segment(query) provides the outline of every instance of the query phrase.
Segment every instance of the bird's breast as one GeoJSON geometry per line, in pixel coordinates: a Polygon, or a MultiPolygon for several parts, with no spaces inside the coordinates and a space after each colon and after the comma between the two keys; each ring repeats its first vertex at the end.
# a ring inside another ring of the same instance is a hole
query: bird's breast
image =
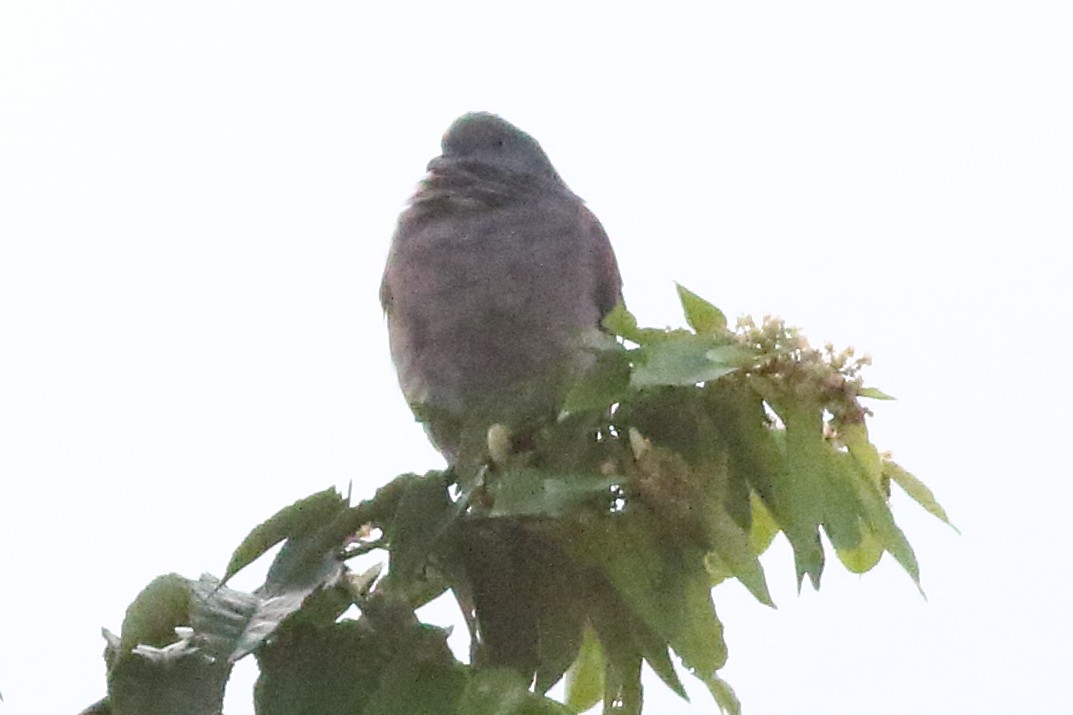
{"type": "Polygon", "coordinates": [[[447,406],[463,405],[476,394],[493,393],[570,369],[578,357],[578,346],[583,334],[598,325],[600,317],[586,273],[582,237],[570,206],[540,204],[474,212],[449,212],[439,216],[422,216],[410,225],[404,215],[385,276],[392,298],[388,316],[393,355],[407,396],[447,406]]]}

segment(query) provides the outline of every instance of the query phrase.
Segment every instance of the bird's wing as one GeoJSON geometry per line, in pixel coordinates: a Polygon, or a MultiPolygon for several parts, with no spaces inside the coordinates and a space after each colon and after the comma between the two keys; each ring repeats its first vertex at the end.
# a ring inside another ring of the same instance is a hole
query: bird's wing
{"type": "Polygon", "coordinates": [[[587,243],[590,248],[592,264],[595,272],[594,296],[601,318],[609,314],[622,298],[622,281],[616,258],[608,237],[600,222],[588,208],[582,206],[582,218],[584,229],[589,235],[590,239],[587,243]]]}

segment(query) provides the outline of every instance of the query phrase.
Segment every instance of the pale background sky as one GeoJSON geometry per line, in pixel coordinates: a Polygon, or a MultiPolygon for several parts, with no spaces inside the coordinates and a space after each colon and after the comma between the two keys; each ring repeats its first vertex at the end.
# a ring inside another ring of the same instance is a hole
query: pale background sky
{"type": "MultiPolygon", "coordinates": [[[[477,108],[499,113],[539,138],[564,178],[601,218],[618,252],[630,307],[648,324],[678,323],[673,279],[706,296],[731,315],[777,313],[818,342],[850,343],[876,359],[868,381],[900,399],[877,405],[872,437],[933,487],[962,531],[960,537],[899,496],[894,508],[921,560],[926,602],[891,559],[861,578],[830,564],[821,592],[796,595],[789,548],[779,541],[765,560],[778,611],[764,608],[733,583],[714,591],[732,654],[724,674],[751,715],[1058,712],[1067,704],[1073,655],[1070,561],[1070,276],[1066,246],[1073,233],[1073,20],[1065,2],[654,3],[641,10],[616,4],[453,5],[241,2],[63,2],[0,0],[0,681],[1,713],[74,713],[104,693],[101,626],[118,629],[127,603],[156,574],[219,572],[247,529],[290,501],[335,483],[363,497],[400,472],[439,466],[396,390],[376,293],[395,218],[455,115],[477,108]]],[[[699,687],[690,706],[652,683],[647,713],[709,713],[715,709],[699,687]]],[[[228,696],[229,715],[248,713],[253,670],[246,663],[228,696]]],[[[454,617],[446,607],[428,615],[443,625],[454,617]]]]}

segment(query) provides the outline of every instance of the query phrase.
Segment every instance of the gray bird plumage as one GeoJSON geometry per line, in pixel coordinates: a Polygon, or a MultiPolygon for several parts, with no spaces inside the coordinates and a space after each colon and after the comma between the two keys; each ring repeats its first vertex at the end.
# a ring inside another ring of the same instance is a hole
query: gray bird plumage
{"type": "Polygon", "coordinates": [[[600,223],[559,177],[543,150],[531,136],[491,113],[469,113],[455,120],[442,139],[442,154],[429,162],[427,175],[398,221],[382,282],[381,298],[388,322],[391,351],[403,393],[425,426],[434,444],[453,465],[469,435],[478,440],[492,423],[522,431],[555,416],[571,380],[592,356],[585,346],[621,295],[621,280],[612,248],[600,223]]]}

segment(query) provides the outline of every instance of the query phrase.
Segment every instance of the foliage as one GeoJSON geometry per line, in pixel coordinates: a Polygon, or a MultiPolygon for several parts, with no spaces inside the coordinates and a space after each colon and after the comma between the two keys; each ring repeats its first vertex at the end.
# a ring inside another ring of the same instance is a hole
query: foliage
{"type": "Polygon", "coordinates": [[[580,712],[602,703],[604,713],[641,713],[643,664],[684,698],[679,667],[705,683],[721,711],[740,712],[733,690],[717,675],[728,655],[710,593],[715,582],[736,577],[762,604],[773,605],[759,557],[781,531],[793,549],[797,580],[818,587],[825,562],[824,534],[841,562],[852,572],[868,571],[888,552],[919,586],[918,560],[887,506],[892,482],[944,522],[948,518],[926,486],[871,445],[861,398],[890,399],[860,379],[867,360],[828,347],[813,350],[797,331],[776,320],[742,320],[731,330],[719,309],[680,286],[679,294],[690,330],[642,329],[621,305],[604,322],[618,343],[595,351],[594,367],[570,391],[559,419],[531,435],[531,448],[521,454],[494,448],[503,438],[490,436],[490,457],[473,473],[436,472],[402,475],[356,506],[330,489],[294,503],[254,529],[235,551],[222,579],[163,576],[149,585],[128,609],[120,637],[107,633],[108,696],[92,713],[218,713],[231,664],[252,652],[261,668],[254,697],[258,713],[462,713],[543,714],[580,712]],[[446,647],[446,631],[420,622],[413,611],[448,590],[458,602],[471,634],[471,665],[458,661],[446,647]],[[264,584],[248,595],[226,588],[228,578],[282,541],[264,584]],[[345,565],[354,555],[386,551],[389,568],[357,574],[345,565]],[[566,676],[564,705],[542,695],[566,676]]]}

